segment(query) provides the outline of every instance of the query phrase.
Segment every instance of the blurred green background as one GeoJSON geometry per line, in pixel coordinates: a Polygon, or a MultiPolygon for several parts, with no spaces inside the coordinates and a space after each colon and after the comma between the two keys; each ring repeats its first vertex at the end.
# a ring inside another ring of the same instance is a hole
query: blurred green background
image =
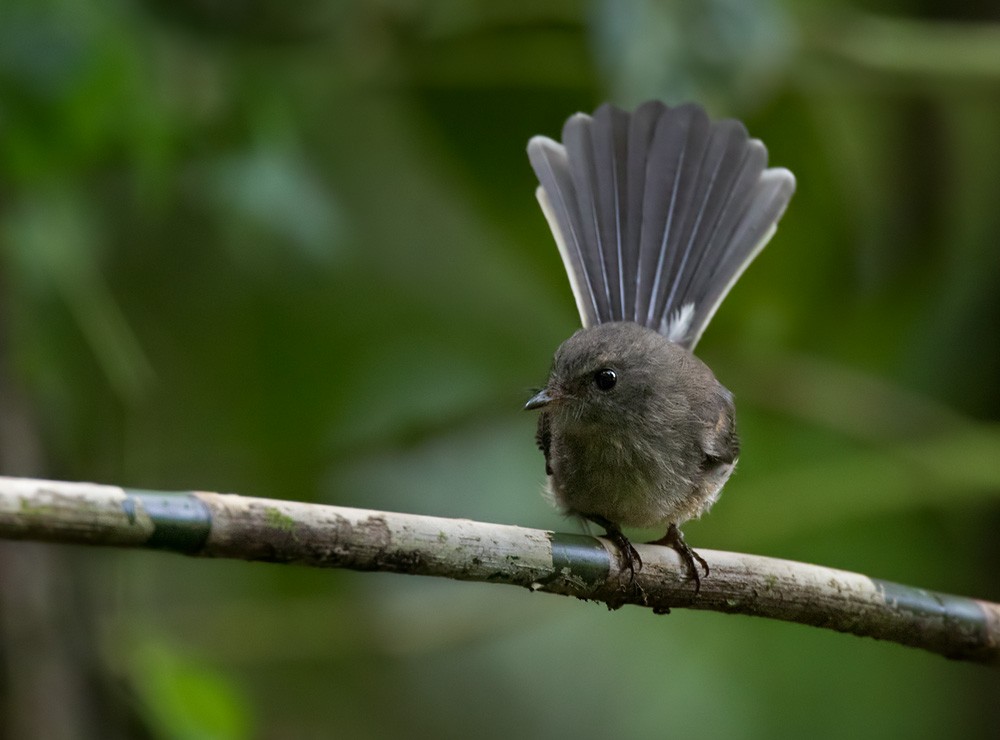
{"type": "MultiPolygon", "coordinates": [[[[701,101],[717,116],[740,116],[800,186],[775,239],[724,304],[698,350],[737,397],[744,451],[739,470],[710,516],[685,528],[693,545],[799,559],[953,593],[1000,600],[1000,299],[1000,9],[980,0],[559,2],[466,0],[243,0],[4,0],[0,23],[0,472],[169,490],[193,488],[573,530],[540,496],[544,471],[522,403],[578,320],[556,249],[535,201],[524,145],[536,132],[556,136],[565,117],[609,99],[628,107],[648,98],[701,101]]],[[[993,737],[1000,720],[1000,680],[995,673],[895,646],[788,624],[684,610],[662,617],[495,586],[23,543],[0,543],[0,738],[760,737],[993,737]]]]}

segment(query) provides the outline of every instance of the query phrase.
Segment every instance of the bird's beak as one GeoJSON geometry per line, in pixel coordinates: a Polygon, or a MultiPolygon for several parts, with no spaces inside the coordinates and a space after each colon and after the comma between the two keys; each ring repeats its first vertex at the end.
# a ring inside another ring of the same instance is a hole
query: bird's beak
{"type": "Polygon", "coordinates": [[[556,399],[556,396],[546,388],[535,394],[532,398],[528,400],[524,407],[524,410],[534,410],[545,407],[556,399]]]}

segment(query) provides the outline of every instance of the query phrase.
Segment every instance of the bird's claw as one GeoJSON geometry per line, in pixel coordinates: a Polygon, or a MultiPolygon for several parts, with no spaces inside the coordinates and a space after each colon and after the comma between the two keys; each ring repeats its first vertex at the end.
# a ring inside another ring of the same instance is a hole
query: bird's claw
{"type": "Polygon", "coordinates": [[[626,568],[630,573],[629,583],[634,583],[636,571],[642,569],[642,561],[638,552],[629,540],[621,531],[616,528],[613,529],[609,528],[607,532],[607,536],[615,545],[618,551],[618,555],[621,562],[623,572],[626,568]]]}
{"type": "Polygon", "coordinates": [[[674,524],[670,524],[664,537],[648,544],[653,544],[671,547],[678,553],[687,568],[689,576],[695,583],[695,596],[700,592],[701,580],[696,563],[703,568],[706,578],[710,573],[709,563],[687,544],[679,528],[674,524]]]}
{"type": "Polygon", "coordinates": [[[629,585],[634,584],[636,572],[642,568],[642,561],[639,553],[617,525],[600,515],[587,514],[583,517],[597,524],[605,529],[606,536],[616,547],[622,571],[627,569],[630,575],[629,580],[629,585]]]}

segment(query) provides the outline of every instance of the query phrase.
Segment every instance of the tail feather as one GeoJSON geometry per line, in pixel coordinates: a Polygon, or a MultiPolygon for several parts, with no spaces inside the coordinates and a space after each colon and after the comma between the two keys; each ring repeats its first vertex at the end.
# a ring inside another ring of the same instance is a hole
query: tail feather
{"type": "Polygon", "coordinates": [[[597,217],[596,221],[599,243],[604,246],[602,250],[608,282],[609,309],[612,320],[623,320],[625,315],[625,294],[624,271],[626,261],[624,225],[625,217],[624,205],[628,134],[628,115],[623,111],[605,104],[595,112],[590,133],[592,172],[597,217]]]}
{"type": "Polygon", "coordinates": [[[639,247],[639,284],[637,290],[636,321],[651,326],[659,323],[658,308],[659,298],[669,286],[674,261],[681,243],[686,219],[691,216],[691,203],[694,198],[701,156],[707,141],[708,117],[702,109],[692,105],[675,108],[669,116],[665,107],[657,123],[643,166],[646,174],[644,189],[642,193],[641,237],[639,247]]]}
{"type": "Polygon", "coordinates": [[[545,137],[535,136],[529,142],[528,149],[530,160],[539,180],[540,184],[536,194],[555,237],[570,280],[573,291],[584,326],[591,326],[606,320],[608,315],[602,308],[594,291],[593,276],[588,264],[595,255],[586,253],[586,246],[581,241],[580,229],[582,220],[575,197],[575,191],[570,174],[566,152],[563,146],[545,137]]]}
{"type": "Polygon", "coordinates": [[[640,322],[638,313],[641,277],[640,272],[639,250],[642,239],[643,209],[643,193],[646,187],[647,160],[648,154],[658,121],[666,107],[657,101],[653,101],[639,107],[630,117],[626,145],[626,186],[623,196],[625,216],[623,250],[627,257],[623,274],[625,302],[623,319],[640,322]]]}
{"type": "Polygon", "coordinates": [[[590,117],[583,114],[576,114],[568,119],[562,130],[563,145],[568,159],[570,177],[574,186],[578,209],[581,219],[579,226],[580,243],[584,250],[592,277],[592,286],[601,307],[611,307],[611,277],[608,263],[610,244],[606,247],[602,237],[600,221],[608,215],[598,202],[601,180],[611,175],[599,171],[594,156],[590,117]]]}
{"type": "Polygon", "coordinates": [[[562,145],[544,137],[533,137],[527,151],[540,182],[539,197],[563,257],[584,325],[628,319],[654,328],[688,348],[694,347],[722,299],[771,236],[796,186],[793,174],[781,168],[766,169],[767,152],[762,142],[750,138],[742,124],[732,119],[712,123],[702,108],[689,104],[673,108],[651,101],[630,114],[609,105],[601,106],[592,117],[578,113],[565,123],[562,145]]]}

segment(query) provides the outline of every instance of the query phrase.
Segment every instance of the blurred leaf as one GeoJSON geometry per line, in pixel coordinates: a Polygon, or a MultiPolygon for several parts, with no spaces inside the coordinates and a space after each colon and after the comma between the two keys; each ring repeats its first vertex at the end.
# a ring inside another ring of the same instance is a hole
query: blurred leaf
{"type": "Polygon", "coordinates": [[[890,74],[908,74],[964,82],[987,82],[995,84],[1000,80],[1000,59],[996,53],[1000,38],[1000,23],[964,23],[850,13],[845,16],[839,8],[840,23],[828,16],[821,16],[812,30],[810,41],[850,62],[890,74]]]}
{"type": "Polygon", "coordinates": [[[165,740],[237,740],[254,737],[248,705],[229,680],[211,669],[159,643],[147,642],[138,647],[132,657],[132,679],[139,691],[142,703],[165,740]]]}
{"type": "Polygon", "coordinates": [[[140,345],[100,271],[100,231],[93,217],[75,191],[70,190],[27,199],[8,214],[3,231],[3,242],[14,271],[13,279],[31,290],[24,295],[36,301],[51,292],[58,294],[66,304],[90,346],[94,357],[104,370],[109,383],[124,400],[135,401],[145,392],[153,378],[152,369],[140,345]]]}
{"type": "Polygon", "coordinates": [[[54,18],[44,13],[29,10],[27,3],[12,3],[5,10],[0,28],[0,84],[22,90],[42,100],[55,101],[71,93],[80,80],[80,75],[91,51],[81,36],[81,29],[68,24],[58,25],[54,18]]]}
{"type": "Polygon", "coordinates": [[[770,0],[709,0],[700,3],[666,2],[650,0],[622,3],[611,0],[598,0],[592,3],[593,21],[590,25],[596,56],[615,100],[631,107],[653,97],[675,105],[693,99],[712,108],[732,107],[733,101],[754,107],[767,96],[790,61],[795,44],[795,28],[786,15],[781,3],[770,0]]]}
{"type": "Polygon", "coordinates": [[[233,257],[236,262],[248,260],[255,252],[255,245],[246,243],[259,234],[247,226],[253,225],[294,246],[309,263],[326,263],[335,258],[338,242],[344,239],[347,227],[346,216],[339,208],[335,196],[328,190],[300,157],[275,147],[267,147],[239,155],[235,155],[205,164],[196,178],[201,190],[209,201],[206,206],[215,211],[217,217],[232,228],[233,257]]]}
{"type": "Polygon", "coordinates": [[[848,522],[889,513],[901,514],[934,506],[944,511],[973,506],[985,511],[1000,500],[1000,428],[986,427],[970,434],[946,435],[918,443],[852,451],[821,444],[812,458],[787,460],[780,468],[768,471],[766,463],[750,461],[751,454],[767,455],[768,444],[756,449],[745,444],[739,472],[727,486],[725,501],[713,511],[710,525],[714,531],[722,531],[727,547],[743,548],[798,533],[816,532],[848,522]]]}

